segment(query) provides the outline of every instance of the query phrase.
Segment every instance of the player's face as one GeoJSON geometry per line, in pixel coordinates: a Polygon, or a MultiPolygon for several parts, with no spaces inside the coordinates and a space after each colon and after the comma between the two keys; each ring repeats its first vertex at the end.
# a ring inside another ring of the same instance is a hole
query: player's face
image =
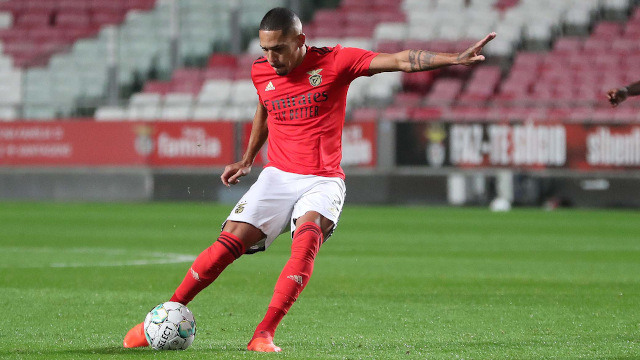
{"type": "Polygon", "coordinates": [[[282,30],[272,31],[261,30],[259,33],[260,45],[269,63],[275,71],[277,75],[283,76],[289,74],[302,60],[304,41],[304,34],[297,35],[292,31],[288,34],[283,34],[282,30]]]}

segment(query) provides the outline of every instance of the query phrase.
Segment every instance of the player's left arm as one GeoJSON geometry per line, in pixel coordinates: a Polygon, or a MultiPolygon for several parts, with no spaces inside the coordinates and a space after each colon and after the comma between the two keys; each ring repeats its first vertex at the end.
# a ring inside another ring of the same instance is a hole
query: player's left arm
{"type": "Polygon", "coordinates": [[[426,71],[452,65],[464,65],[468,66],[485,60],[484,56],[480,54],[483,47],[496,36],[496,32],[492,32],[483,39],[479,41],[461,53],[442,53],[423,50],[405,50],[394,54],[381,53],[374,57],[370,63],[369,72],[373,74],[384,72],[391,72],[395,71],[412,72],[426,71]]]}

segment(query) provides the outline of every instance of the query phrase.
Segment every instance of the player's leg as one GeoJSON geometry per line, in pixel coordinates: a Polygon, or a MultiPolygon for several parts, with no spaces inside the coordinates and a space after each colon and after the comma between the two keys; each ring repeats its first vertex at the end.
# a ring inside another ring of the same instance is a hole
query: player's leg
{"type": "Polygon", "coordinates": [[[313,272],[314,261],[324,237],[323,233],[329,233],[335,224],[316,212],[309,212],[297,220],[298,226],[294,234],[291,249],[291,256],[282,271],[275,286],[274,294],[262,322],[257,326],[252,339],[248,345],[248,350],[263,352],[278,352],[282,350],[273,344],[273,336],[278,325],[306,286],[313,272]]]}
{"type": "MultiPolygon", "coordinates": [[[[292,187],[287,177],[282,177],[282,172],[272,168],[264,169],[258,179],[233,209],[225,222],[222,233],[216,242],[198,256],[184,278],[183,282],[179,285],[171,299],[186,305],[203,289],[213,282],[226,267],[238,257],[245,253],[251,253],[251,247],[264,249],[285,229],[290,220],[292,209],[296,199],[290,195],[292,187]]],[[[142,324],[138,324],[127,333],[124,342],[124,347],[135,347],[148,346],[142,324]]]]}
{"type": "Polygon", "coordinates": [[[258,325],[251,340],[248,345],[248,350],[266,352],[277,352],[282,350],[273,344],[273,336],[278,325],[306,286],[313,272],[314,261],[322,242],[330,236],[337,223],[345,195],[344,182],[338,178],[333,180],[321,180],[319,184],[312,185],[296,205],[293,212],[293,218],[296,218],[291,250],[291,255],[276,283],[274,294],[262,322],[258,325]]]}
{"type": "MultiPolygon", "coordinates": [[[[216,241],[196,258],[181,283],[175,291],[170,300],[187,305],[201,291],[212,283],[228,265],[244,254],[246,250],[257,243],[265,237],[261,230],[250,224],[241,222],[227,221],[220,235],[216,241]]],[[[129,330],[122,343],[125,348],[142,347],[148,346],[142,322],[129,330]]]]}
{"type": "Polygon", "coordinates": [[[218,239],[209,247],[199,254],[188,271],[183,280],[174,293],[170,300],[187,305],[201,291],[212,283],[222,272],[229,265],[238,258],[245,253],[246,249],[252,246],[266,236],[256,227],[247,223],[231,221],[227,221],[218,239]]]}

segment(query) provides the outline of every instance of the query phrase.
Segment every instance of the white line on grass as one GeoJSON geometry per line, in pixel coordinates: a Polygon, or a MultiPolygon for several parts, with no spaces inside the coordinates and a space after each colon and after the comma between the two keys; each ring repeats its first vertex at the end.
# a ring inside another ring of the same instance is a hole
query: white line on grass
{"type": "Polygon", "coordinates": [[[84,247],[66,248],[40,247],[0,247],[0,268],[69,268],[92,267],[114,267],[155,265],[193,262],[196,256],[184,254],[157,252],[139,252],[114,248],[98,248],[84,247]],[[42,262],[42,255],[50,259],[42,262]],[[78,258],[83,258],[84,262],[77,261],[78,258]],[[51,263],[52,258],[59,261],[51,263]],[[3,259],[3,255],[7,255],[8,259],[3,259]],[[37,254],[36,258],[28,256],[37,254]],[[73,261],[63,261],[69,258],[73,261]]]}
{"type": "Polygon", "coordinates": [[[148,254],[150,255],[163,256],[156,259],[146,260],[139,260],[104,262],[87,264],[81,263],[51,263],[49,267],[58,268],[66,268],[89,267],[110,267],[133,266],[155,265],[192,262],[195,260],[195,256],[179,254],[163,253],[148,254]]]}

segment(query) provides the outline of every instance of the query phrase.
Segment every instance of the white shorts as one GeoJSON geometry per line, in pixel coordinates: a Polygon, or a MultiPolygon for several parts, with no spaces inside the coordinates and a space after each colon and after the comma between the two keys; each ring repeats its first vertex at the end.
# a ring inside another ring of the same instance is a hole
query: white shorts
{"type": "Polygon", "coordinates": [[[346,193],[346,187],[344,181],[338,177],[324,177],[313,175],[303,175],[286,172],[273,167],[266,167],[256,181],[237,203],[226,220],[249,223],[262,231],[267,236],[254,246],[248,249],[247,253],[251,253],[264,250],[274,241],[276,237],[290,229],[292,237],[295,229],[297,219],[309,211],[316,211],[334,223],[334,230],[337,225],[344,202],[346,193]]]}

